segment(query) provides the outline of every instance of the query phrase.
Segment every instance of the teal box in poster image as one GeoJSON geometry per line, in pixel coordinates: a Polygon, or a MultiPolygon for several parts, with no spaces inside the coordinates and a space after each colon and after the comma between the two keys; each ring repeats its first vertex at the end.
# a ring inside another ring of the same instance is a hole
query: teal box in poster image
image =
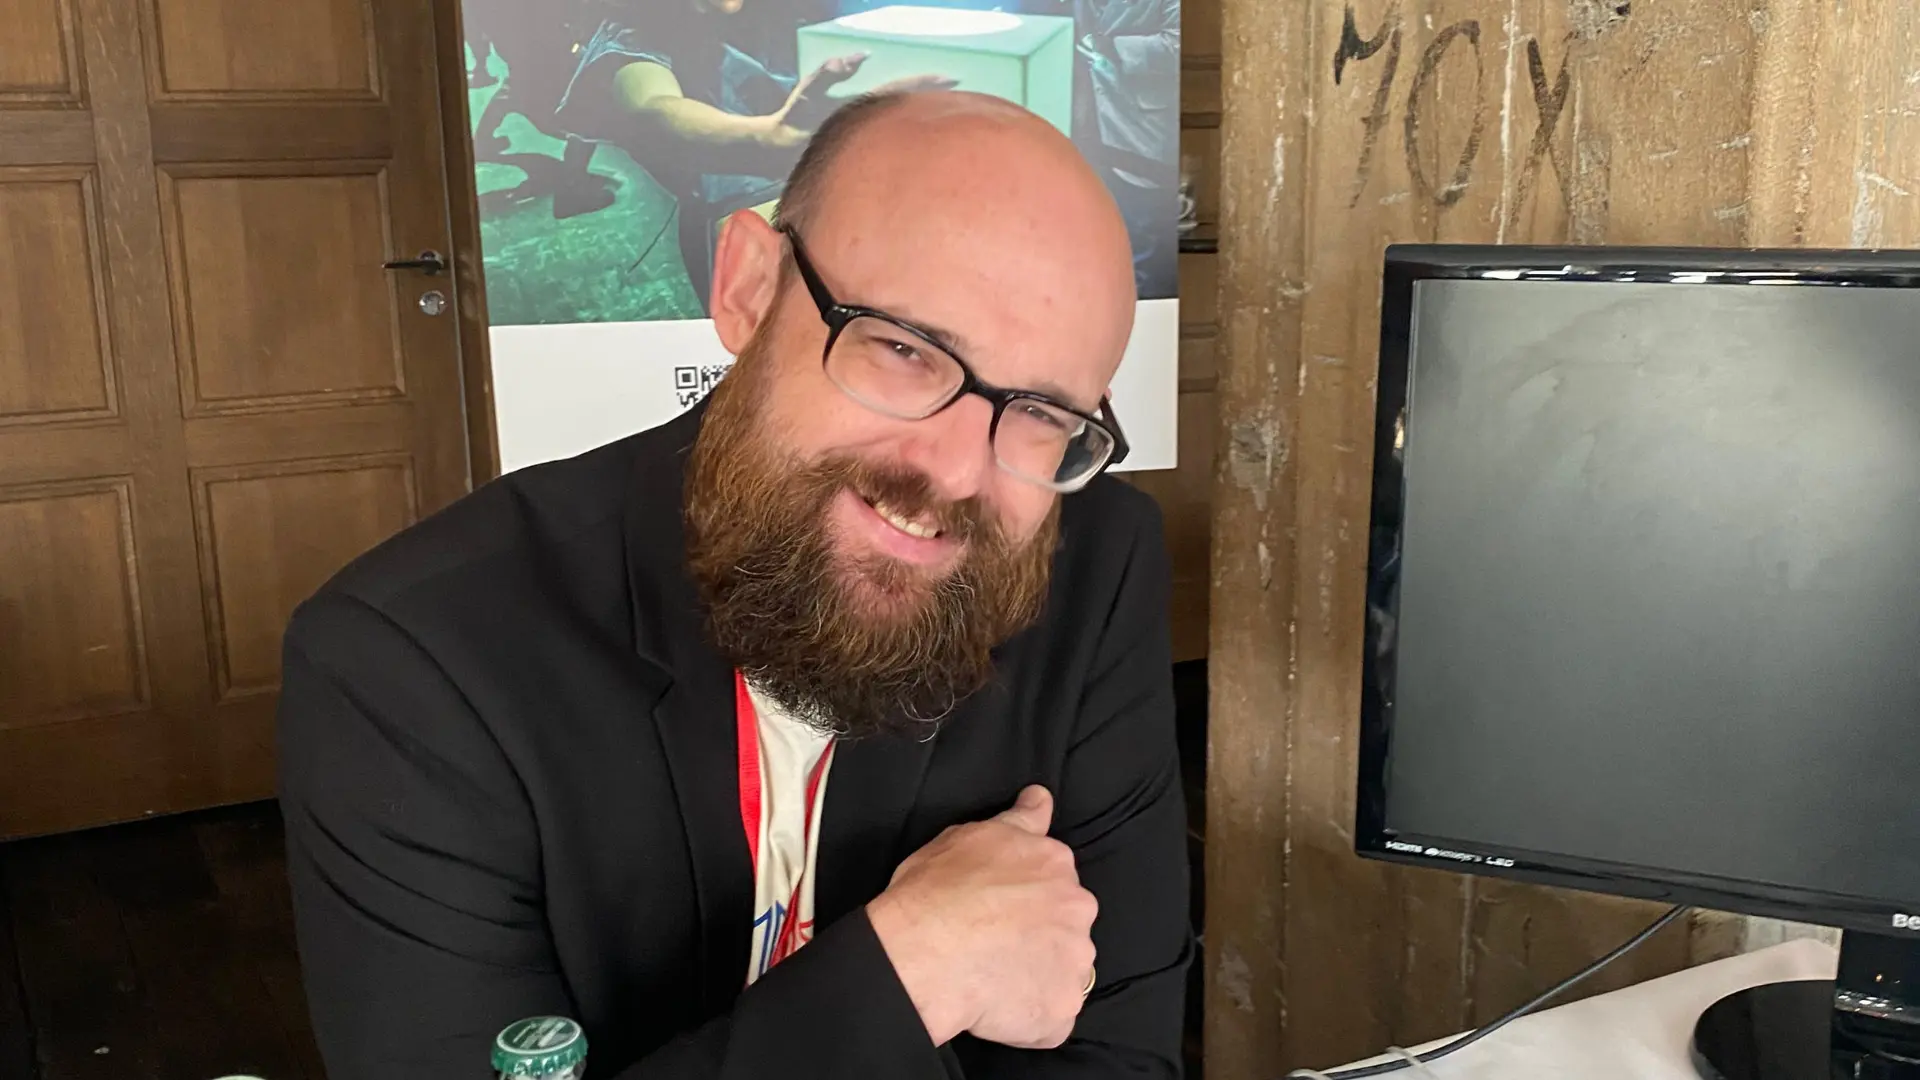
{"type": "Polygon", "coordinates": [[[810,71],[829,60],[853,54],[868,55],[856,76],[835,87],[831,95],[843,98],[864,92],[893,80],[924,75],[944,75],[957,81],[957,88],[1000,97],[1025,107],[1071,135],[1074,67],[1073,20],[1067,17],[949,8],[891,5],[800,28],[798,35],[799,70],[810,71]]]}

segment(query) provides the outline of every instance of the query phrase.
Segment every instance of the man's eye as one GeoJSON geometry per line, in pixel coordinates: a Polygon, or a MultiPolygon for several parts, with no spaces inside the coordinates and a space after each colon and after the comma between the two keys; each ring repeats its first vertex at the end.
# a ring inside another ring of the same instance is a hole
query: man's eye
{"type": "Polygon", "coordinates": [[[1064,417],[1054,411],[1034,402],[1023,402],[1015,403],[1022,419],[1039,424],[1056,431],[1065,432],[1070,426],[1064,417]]]}
{"type": "Polygon", "coordinates": [[[923,349],[913,342],[898,338],[883,337],[873,339],[872,346],[886,355],[891,362],[922,366],[928,364],[928,359],[923,349]]]}

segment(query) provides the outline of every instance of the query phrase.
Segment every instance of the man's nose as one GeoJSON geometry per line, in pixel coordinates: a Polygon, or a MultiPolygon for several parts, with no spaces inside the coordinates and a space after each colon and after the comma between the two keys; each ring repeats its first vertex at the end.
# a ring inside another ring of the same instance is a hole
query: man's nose
{"type": "Polygon", "coordinates": [[[932,482],[939,497],[951,501],[974,497],[983,491],[997,467],[991,441],[993,406],[978,395],[968,394],[933,416],[911,423],[901,452],[907,463],[923,472],[932,482]]]}

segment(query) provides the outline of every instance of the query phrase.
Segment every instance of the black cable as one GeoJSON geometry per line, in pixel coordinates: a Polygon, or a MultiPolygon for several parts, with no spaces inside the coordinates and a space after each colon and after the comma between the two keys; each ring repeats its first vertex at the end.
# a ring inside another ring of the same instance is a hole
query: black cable
{"type": "Polygon", "coordinates": [[[1658,919],[1612,951],[1550,989],[1492,1022],[1449,1043],[1423,1054],[1380,1064],[1326,1073],[1295,1072],[1288,1074],[1288,1078],[1320,1076],[1330,1080],[1362,1080],[1411,1068],[1414,1063],[1428,1064],[1476,1042],[1543,1005],[1607,966],[1645,941],[1689,909],[1683,905],[1673,907],[1658,919]]]}
{"type": "Polygon", "coordinates": [[[652,238],[642,249],[639,256],[630,267],[626,274],[632,274],[646,259],[663,236],[667,228],[673,223],[678,212],[678,199],[675,203],[652,238]]]}

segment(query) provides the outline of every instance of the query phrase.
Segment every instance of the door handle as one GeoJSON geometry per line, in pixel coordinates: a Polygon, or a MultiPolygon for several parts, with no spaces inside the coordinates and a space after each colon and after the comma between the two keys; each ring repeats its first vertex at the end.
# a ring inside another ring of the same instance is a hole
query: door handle
{"type": "Polygon", "coordinates": [[[382,265],[389,270],[419,270],[430,276],[437,275],[445,272],[447,268],[446,262],[438,252],[429,249],[421,252],[418,258],[387,261],[382,265]]]}

